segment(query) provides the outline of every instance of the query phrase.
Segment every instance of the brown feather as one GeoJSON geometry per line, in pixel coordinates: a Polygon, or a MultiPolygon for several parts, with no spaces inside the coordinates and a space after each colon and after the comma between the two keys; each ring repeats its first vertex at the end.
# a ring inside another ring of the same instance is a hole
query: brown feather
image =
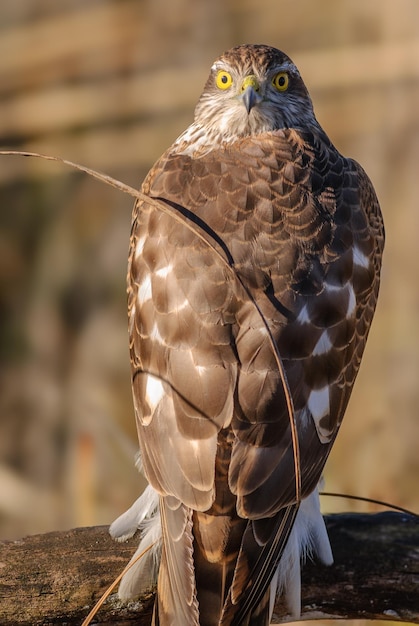
{"type": "Polygon", "coordinates": [[[377,298],[384,233],[378,202],[368,177],[358,164],[340,155],[315,120],[310,98],[295,66],[285,54],[264,46],[242,46],[217,59],[196,110],[195,122],[156,163],[143,184],[142,192],[164,203],[164,213],[142,200],[134,208],[128,275],[129,323],[134,399],[143,465],[148,480],[161,496],[163,548],[158,588],[158,620],[161,625],[267,624],[269,619],[269,586],[299,509],[296,494],[295,450],[292,442],[289,411],[275,356],[260,314],[264,315],[279,348],[295,408],[298,433],[302,495],[307,496],[315,489],[346,409],[367,338],[377,298]],[[249,73],[258,77],[265,100],[249,112],[215,87],[215,76],[220,66],[232,73],[234,88],[249,73]],[[270,77],[280,70],[289,72],[290,88],[285,94],[274,94],[270,77]],[[202,238],[214,245],[234,268],[259,307],[259,313],[238,280],[202,238]],[[201,237],[166,212],[168,208],[194,226],[201,237]]]}

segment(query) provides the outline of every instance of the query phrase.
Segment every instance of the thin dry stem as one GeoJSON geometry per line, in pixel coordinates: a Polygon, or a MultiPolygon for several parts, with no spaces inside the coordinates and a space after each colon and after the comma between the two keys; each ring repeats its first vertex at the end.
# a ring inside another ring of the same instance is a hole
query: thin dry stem
{"type": "Polygon", "coordinates": [[[88,615],[83,621],[81,626],[89,626],[93,618],[97,613],[106,600],[123,577],[131,568],[135,564],[155,545],[155,541],[153,543],[140,553],[135,559],[128,563],[121,573],[117,576],[105,591],[89,613],[88,615]]]}
{"type": "Polygon", "coordinates": [[[112,177],[87,167],[62,158],[33,152],[8,150],[0,151],[0,155],[9,156],[21,156],[39,158],[46,160],[58,162],[83,172],[98,180],[151,205],[158,210],[167,214],[186,227],[204,242],[217,256],[228,269],[239,283],[252,303],[265,326],[280,374],[286,400],[290,426],[294,460],[296,503],[301,502],[301,479],[300,456],[298,436],[294,406],[286,374],[278,347],[265,317],[250,291],[243,281],[235,267],[232,257],[227,248],[227,253],[222,254],[211,241],[206,238],[198,224],[188,221],[187,216],[177,211],[175,207],[163,201],[152,198],[112,177]],[[228,253],[228,258],[223,255],[228,253]]]}

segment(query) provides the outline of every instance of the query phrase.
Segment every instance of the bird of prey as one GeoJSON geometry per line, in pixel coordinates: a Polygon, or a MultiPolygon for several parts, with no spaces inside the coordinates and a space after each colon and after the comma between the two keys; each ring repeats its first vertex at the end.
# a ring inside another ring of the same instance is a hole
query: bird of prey
{"type": "Polygon", "coordinates": [[[125,576],[118,592],[124,600],[136,596],[158,579],[153,621],[162,626],[257,626],[269,624],[276,594],[283,593],[294,616],[300,611],[300,560],[311,553],[328,565],[333,559],[319,504],[317,486],[340,425],[357,375],[377,300],[384,233],[379,205],[371,181],[358,163],[341,155],[317,122],[310,97],[296,66],[285,53],[264,45],[240,45],[223,54],[213,64],[191,124],[156,163],[147,176],[133,213],[128,270],[129,329],[133,395],[140,447],[139,464],[150,485],[131,509],[112,524],[111,535],[122,540],[141,528],[140,552],[153,545],[125,576]]]}

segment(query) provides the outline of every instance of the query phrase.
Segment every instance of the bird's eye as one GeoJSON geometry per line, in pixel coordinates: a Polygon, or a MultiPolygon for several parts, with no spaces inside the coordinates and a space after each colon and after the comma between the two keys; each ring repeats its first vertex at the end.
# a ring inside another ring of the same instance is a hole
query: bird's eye
{"type": "Polygon", "coordinates": [[[230,88],[233,82],[233,81],[232,77],[230,73],[224,70],[220,70],[217,74],[216,79],[216,84],[219,89],[224,90],[230,88]]]}
{"type": "Polygon", "coordinates": [[[288,73],[284,72],[280,72],[274,76],[272,80],[273,85],[278,91],[283,92],[287,90],[289,85],[289,77],[288,73]]]}

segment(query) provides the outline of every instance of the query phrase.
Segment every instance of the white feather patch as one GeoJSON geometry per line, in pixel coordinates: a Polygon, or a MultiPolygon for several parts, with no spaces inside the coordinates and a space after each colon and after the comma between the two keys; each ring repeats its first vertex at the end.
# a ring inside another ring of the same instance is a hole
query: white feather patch
{"type": "Polygon", "coordinates": [[[348,282],[342,286],[332,285],[325,282],[325,289],[330,292],[345,291],[348,293],[348,304],[346,316],[347,318],[351,318],[356,308],[356,297],[354,289],[352,283],[348,282]]]}
{"type": "Polygon", "coordinates": [[[119,516],[110,526],[109,532],[113,539],[123,542],[132,537],[141,526],[144,519],[153,516],[158,508],[159,496],[157,492],[149,485],[148,485],[142,494],[125,513],[119,516]]]}
{"type": "Polygon", "coordinates": [[[321,355],[327,353],[333,346],[330,340],[327,329],[322,333],[313,350],[313,356],[321,355]]]}
{"type": "Polygon", "coordinates": [[[347,313],[347,318],[353,317],[352,316],[356,308],[356,297],[354,289],[352,285],[353,284],[348,284],[349,296],[348,306],[347,313]]]}
{"type": "Polygon", "coordinates": [[[321,389],[317,390],[312,390],[309,396],[307,405],[312,415],[314,420],[317,421],[329,413],[330,407],[330,401],[329,386],[326,386],[321,389]]]}
{"type": "Polygon", "coordinates": [[[146,236],[142,236],[142,237],[138,239],[136,243],[135,254],[135,258],[137,259],[142,254],[144,246],[146,240],[146,236]]]}
{"type": "Polygon", "coordinates": [[[369,258],[356,246],[354,246],[352,250],[353,258],[353,262],[354,264],[364,268],[367,269],[369,268],[370,264],[369,258]]]}
{"type": "Polygon", "coordinates": [[[310,315],[309,317],[307,306],[305,305],[301,310],[296,319],[297,322],[301,324],[309,323],[311,322],[310,315]]]}
{"type": "MultiPolygon", "coordinates": [[[[333,557],[324,521],[320,511],[320,506],[317,487],[309,496],[302,501],[297,515],[296,520],[275,575],[271,584],[271,595],[275,598],[275,592],[284,594],[287,606],[293,618],[298,619],[301,611],[301,581],[300,564],[307,556],[319,558],[326,566],[333,563],[333,557]]],[[[271,605],[273,610],[273,603],[271,598],[271,605]]]]}
{"type": "Polygon", "coordinates": [[[134,561],[139,554],[150,548],[127,572],[123,577],[118,592],[121,601],[128,601],[136,598],[156,583],[161,553],[161,527],[159,509],[159,497],[156,491],[149,485],[128,511],[112,523],[109,532],[114,539],[122,542],[132,537],[138,529],[141,533],[141,538],[138,548],[130,562],[134,561]]]}
{"type": "Polygon", "coordinates": [[[186,299],[184,299],[183,302],[182,302],[175,308],[175,312],[177,312],[177,313],[183,310],[189,306],[189,301],[186,299]]]}
{"type": "Polygon", "coordinates": [[[150,333],[150,338],[156,341],[161,344],[164,344],[164,340],[159,331],[158,327],[156,323],[154,323],[150,333]]]}
{"type": "Polygon", "coordinates": [[[138,293],[138,300],[140,304],[140,305],[151,299],[152,295],[152,291],[151,276],[147,275],[144,279],[139,288],[138,293]]]}
{"type": "Polygon", "coordinates": [[[165,278],[170,274],[173,269],[173,265],[171,264],[168,265],[156,271],[156,276],[160,277],[165,278]]]}
{"type": "Polygon", "coordinates": [[[148,374],[146,384],[146,396],[145,398],[152,411],[154,410],[165,394],[164,386],[161,380],[150,374],[148,374]]]}

